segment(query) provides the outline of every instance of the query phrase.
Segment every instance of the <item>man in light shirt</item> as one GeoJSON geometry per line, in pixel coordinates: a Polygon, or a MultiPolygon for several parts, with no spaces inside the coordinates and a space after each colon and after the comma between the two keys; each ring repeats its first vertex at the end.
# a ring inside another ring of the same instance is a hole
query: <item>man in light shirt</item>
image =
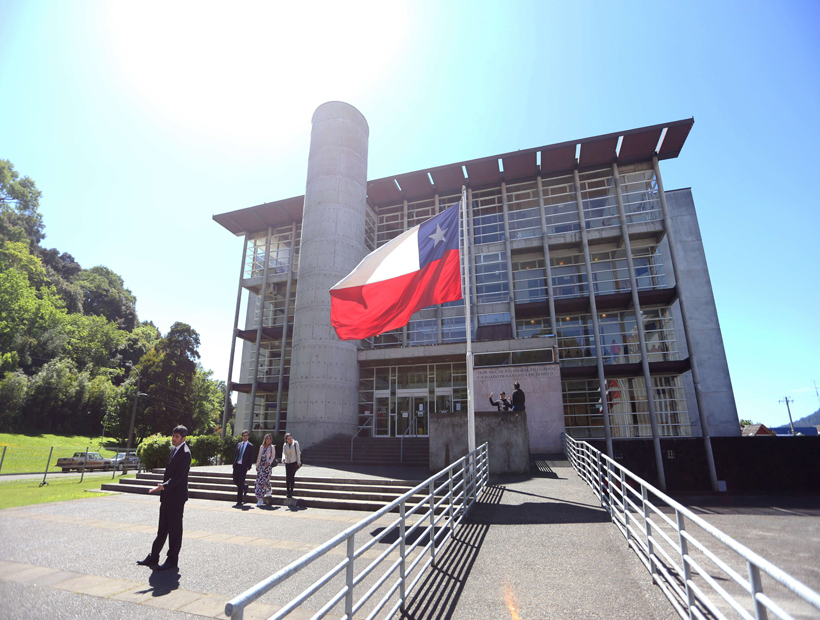
{"type": "Polygon", "coordinates": [[[255,461],[254,456],[254,447],[249,441],[249,433],[247,430],[242,432],[242,439],[237,446],[233,462],[233,479],[234,483],[237,487],[237,499],[235,507],[241,507],[244,501],[244,497],[248,487],[246,483],[246,476],[248,471],[255,461]]]}
{"type": "Polygon", "coordinates": [[[158,566],[159,556],[167,538],[169,542],[166,562],[157,567],[159,571],[177,569],[183,531],[183,517],[184,505],[188,498],[188,475],[192,458],[190,450],[185,441],[187,430],[186,426],[179,425],[173,429],[171,441],[174,448],[169,456],[163,476],[163,481],[148,493],[160,492],[160,510],[158,530],[151,552],[145,559],[136,563],[145,566],[158,566]]]}

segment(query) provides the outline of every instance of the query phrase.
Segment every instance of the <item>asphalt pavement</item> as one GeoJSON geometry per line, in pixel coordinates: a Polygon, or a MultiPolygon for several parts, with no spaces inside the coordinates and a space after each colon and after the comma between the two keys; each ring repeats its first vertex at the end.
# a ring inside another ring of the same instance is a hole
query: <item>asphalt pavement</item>
{"type": "MultiPolygon", "coordinates": [[[[94,617],[140,619],[221,618],[227,601],[363,518],[363,513],[332,510],[245,507],[242,511],[224,502],[191,499],[185,507],[185,531],[178,574],[156,572],[134,563],[146,555],[155,534],[159,504],[155,497],[109,493],[99,497],[0,510],[0,618],[75,619],[94,617]]],[[[564,461],[550,461],[530,478],[496,478],[447,544],[438,551],[436,566],[427,570],[408,597],[404,618],[505,618],[527,620],[542,618],[674,618],[674,611],[586,485],[564,461]]],[[[769,500],[721,505],[719,499],[704,498],[696,509],[708,519],[818,590],[817,562],[810,559],[820,557],[820,514],[804,498],[782,507],[769,500]],[[771,557],[786,538],[789,557],[771,557]]],[[[343,559],[345,550],[339,548],[264,596],[246,611],[245,618],[266,618],[343,559]]],[[[382,469],[335,470],[304,467],[303,475],[334,477],[387,477],[382,469]]],[[[369,541],[396,517],[389,514],[357,536],[357,547],[369,541]]],[[[289,618],[308,618],[325,603],[315,595],[289,618]]],[[[377,542],[356,564],[356,571],[387,549],[388,541],[377,542]]],[[[372,586],[380,573],[376,570],[357,586],[357,594],[372,586]]],[[[392,478],[417,478],[427,474],[421,470],[392,478]]],[[[367,605],[355,615],[364,618],[373,606],[367,605]]]]}

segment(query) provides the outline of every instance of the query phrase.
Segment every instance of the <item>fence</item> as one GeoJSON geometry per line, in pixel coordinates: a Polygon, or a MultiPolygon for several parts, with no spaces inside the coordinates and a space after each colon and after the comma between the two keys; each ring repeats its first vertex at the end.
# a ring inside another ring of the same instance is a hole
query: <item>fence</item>
{"type": "Polygon", "coordinates": [[[767,620],[769,611],[780,619],[816,618],[820,609],[820,595],[713,526],[588,444],[563,435],[564,452],[579,475],[592,489],[619,529],[682,619],[741,618],[748,620],[767,620]]]}
{"type": "Polygon", "coordinates": [[[312,618],[319,620],[343,602],[344,610],[342,618],[349,620],[379,592],[386,590],[367,616],[367,620],[375,619],[392,599],[397,599],[382,618],[391,619],[404,605],[408,595],[423,576],[428,566],[435,563],[437,551],[450,539],[481,491],[485,488],[489,477],[487,443],[483,445],[371,515],[230,601],[224,612],[234,620],[242,620],[245,607],[343,544],[346,557],[268,620],[278,620],[285,617],[311,597],[334,587],[332,581],[344,571],[344,585],[338,589],[312,618]],[[399,517],[357,549],[354,538],[367,527],[398,508],[399,517]],[[396,539],[371,562],[356,574],[356,561],[377,544],[397,532],[396,539]],[[398,557],[368,588],[359,598],[355,598],[355,588],[363,583],[397,549],[398,557]],[[416,520],[411,526],[407,520],[415,514],[416,520]],[[398,576],[389,581],[398,569],[398,576]],[[421,562],[430,551],[426,562],[421,562]]]}
{"type": "MultiPolygon", "coordinates": [[[[86,474],[92,472],[115,472],[122,469],[125,450],[119,449],[100,449],[91,445],[75,446],[68,446],[62,445],[46,447],[38,446],[3,446],[0,450],[0,474],[6,475],[21,474],[43,474],[44,485],[48,475],[77,472],[82,478],[86,474]],[[56,466],[59,458],[70,457],[80,453],[84,456],[79,461],[82,465],[68,468],[56,466]],[[103,460],[86,459],[85,454],[102,453],[103,460]],[[88,463],[88,467],[83,467],[82,463],[88,463]]],[[[143,464],[134,459],[128,466],[128,470],[141,470],[143,464]]]]}

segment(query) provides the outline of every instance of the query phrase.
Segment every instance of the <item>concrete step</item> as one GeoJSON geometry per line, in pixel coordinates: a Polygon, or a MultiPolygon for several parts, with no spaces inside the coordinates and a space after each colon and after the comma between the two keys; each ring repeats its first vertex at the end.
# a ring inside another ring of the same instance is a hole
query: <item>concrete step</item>
{"type": "MultiPolygon", "coordinates": [[[[377,501],[385,504],[394,500],[409,491],[413,487],[386,487],[342,485],[333,485],[304,483],[297,478],[297,486],[300,497],[322,497],[334,499],[343,499],[347,498],[368,501],[377,501]]],[[[193,482],[189,480],[189,490],[193,489],[207,491],[215,491],[228,493],[235,497],[237,488],[231,482],[207,481],[193,482]]],[[[152,488],[156,486],[157,480],[147,479],[121,479],[121,484],[152,488]]],[[[284,494],[285,482],[275,482],[271,485],[274,493],[280,492],[284,494]]],[[[249,491],[254,489],[253,482],[249,482],[249,491]]]]}
{"type": "MultiPolygon", "coordinates": [[[[329,479],[323,478],[321,483],[308,483],[304,478],[297,478],[296,499],[298,505],[306,507],[334,509],[342,510],[377,511],[409,490],[413,488],[412,481],[385,481],[393,484],[381,486],[370,484],[381,481],[347,480],[347,484],[327,485],[329,479]],[[332,488],[309,488],[309,484],[332,488]],[[366,482],[356,486],[352,482],[366,482]],[[390,492],[383,492],[382,488],[387,488],[390,492]]],[[[189,498],[236,502],[236,491],[228,475],[213,474],[210,480],[205,476],[194,476],[200,480],[196,482],[189,480],[189,498]]],[[[146,494],[162,476],[153,472],[153,474],[140,474],[135,479],[120,479],[118,483],[106,483],[102,485],[102,490],[140,494],[146,494]]],[[[272,505],[290,505],[291,500],[284,497],[284,481],[272,481],[273,496],[265,501],[272,505]]],[[[251,504],[256,503],[256,496],[251,492],[245,495],[245,502],[251,504]]],[[[419,502],[412,499],[406,503],[410,509],[419,502]]],[[[253,490],[253,480],[249,480],[249,491],[253,490]]]]}
{"type": "MultiPolygon", "coordinates": [[[[342,485],[374,486],[389,487],[404,487],[408,490],[416,486],[418,482],[406,480],[359,478],[336,478],[303,476],[299,473],[296,480],[300,483],[331,484],[335,486],[342,485]]],[[[194,468],[189,474],[189,482],[198,479],[227,479],[232,485],[232,472],[198,472],[194,468]]],[[[162,480],[164,473],[164,469],[156,468],[150,472],[137,474],[138,479],[162,480]]],[[[278,475],[277,472],[283,472],[285,468],[281,467],[274,468],[271,483],[278,481],[284,483],[285,475],[278,475]]],[[[254,484],[257,475],[252,472],[245,477],[249,484],[254,484]]]]}

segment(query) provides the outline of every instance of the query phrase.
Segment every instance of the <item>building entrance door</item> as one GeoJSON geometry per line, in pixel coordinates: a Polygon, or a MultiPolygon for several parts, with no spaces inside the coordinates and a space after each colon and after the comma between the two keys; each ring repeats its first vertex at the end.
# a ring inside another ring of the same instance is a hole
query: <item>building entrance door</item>
{"type": "Polygon", "coordinates": [[[400,391],[397,397],[396,429],[395,436],[414,436],[421,435],[426,436],[428,433],[427,419],[428,421],[428,411],[427,396],[425,391],[404,392],[400,391]]]}
{"type": "Polygon", "coordinates": [[[390,402],[389,395],[384,396],[376,396],[376,402],[374,422],[375,427],[374,432],[374,436],[378,436],[387,437],[391,436],[391,427],[395,428],[395,422],[391,425],[391,420],[395,421],[395,411],[391,416],[390,407],[390,402]]]}

